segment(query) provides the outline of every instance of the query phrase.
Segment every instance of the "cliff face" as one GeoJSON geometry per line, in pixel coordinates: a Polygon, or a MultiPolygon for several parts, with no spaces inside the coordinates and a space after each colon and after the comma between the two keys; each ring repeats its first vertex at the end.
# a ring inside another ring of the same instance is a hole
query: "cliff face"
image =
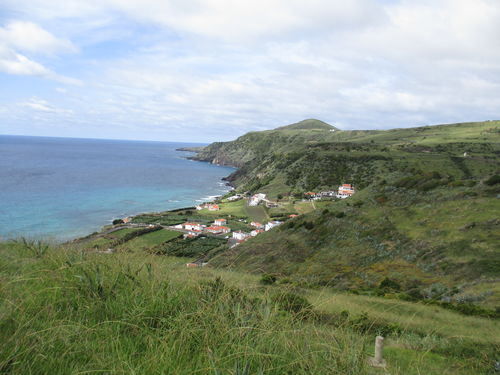
{"type": "Polygon", "coordinates": [[[338,131],[338,129],[321,121],[309,119],[294,124],[277,128],[273,130],[257,132],[251,132],[244,135],[231,142],[216,142],[200,150],[196,150],[197,154],[191,159],[209,162],[215,164],[232,166],[240,168],[246,166],[267,155],[274,152],[286,151],[286,146],[301,147],[307,138],[317,136],[320,134],[328,134],[332,131],[338,131]]]}
{"type": "Polygon", "coordinates": [[[239,143],[235,144],[236,141],[232,142],[216,142],[198,151],[195,156],[190,157],[190,159],[195,160],[209,162],[213,164],[231,166],[239,168],[243,166],[246,162],[251,161],[254,156],[253,154],[249,154],[250,150],[247,149],[240,144],[239,143]]]}

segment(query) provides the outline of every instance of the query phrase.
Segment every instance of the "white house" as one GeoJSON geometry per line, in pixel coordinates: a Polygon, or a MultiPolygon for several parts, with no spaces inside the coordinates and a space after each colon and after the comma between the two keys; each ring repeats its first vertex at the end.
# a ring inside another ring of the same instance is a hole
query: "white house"
{"type": "Polygon", "coordinates": [[[235,231],[237,232],[233,232],[232,237],[237,240],[246,240],[250,235],[251,234],[240,231],[235,231]]]}
{"type": "Polygon", "coordinates": [[[257,193],[250,198],[249,202],[249,206],[257,206],[262,200],[266,198],[266,194],[262,193],[257,193]]]}
{"type": "Polygon", "coordinates": [[[337,197],[342,199],[347,198],[351,196],[356,192],[351,184],[344,184],[340,186],[339,187],[337,197]]]}
{"type": "Polygon", "coordinates": [[[253,237],[257,236],[259,234],[264,232],[264,230],[262,229],[256,229],[252,231],[251,230],[250,235],[253,237]]]}
{"type": "Polygon", "coordinates": [[[187,222],[187,223],[182,224],[184,229],[187,230],[191,231],[192,230],[200,231],[204,228],[203,227],[201,224],[197,223],[191,223],[187,222]]]}
{"type": "Polygon", "coordinates": [[[280,225],[281,224],[283,223],[279,221],[271,221],[269,222],[265,225],[265,231],[268,231],[275,227],[280,225]]]}
{"type": "Polygon", "coordinates": [[[232,196],[227,198],[228,201],[236,201],[242,199],[242,196],[239,194],[232,196]]]}
{"type": "Polygon", "coordinates": [[[214,221],[214,225],[217,226],[225,226],[227,222],[227,220],[225,219],[217,219],[214,221]]]}
{"type": "Polygon", "coordinates": [[[183,235],[184,239],[189,238],[193,238],[197,237],[202,234],[202,231],[198,230],[193,230],[189,231],[183,235]]]}
{"type": "Polygon", "coordinates": [[[337,193],[336,191],[324,191],[319,194],[323,197],[334,197],[338,194],[337,193]]]}
{"type": "Polygon", "coordinates": [[[211,226],[204,229],[208,232],[215,234],[225,234],[230,232],[232,230],[228,227],[224,226],[211,226]]]}

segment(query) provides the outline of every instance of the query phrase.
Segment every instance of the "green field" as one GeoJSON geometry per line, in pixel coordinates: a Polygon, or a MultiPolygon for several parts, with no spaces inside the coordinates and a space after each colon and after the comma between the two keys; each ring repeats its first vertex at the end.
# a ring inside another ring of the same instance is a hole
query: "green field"
{"type": "Polygon", "coordinates": [[[245,210],[246,200],[237,200],[239,201],[223,203],[219,204],[221,210],[217,211],[210,211],[206,209],[199,211],[200,214],[212,217],[216,216],[220,216],[224,217],[227,216],[231,216],[245,218],[246,216],[245,210]]]}
{"type": "Polygon", "coordinates": [[[112,237],[116,239],[120,239],[131,233],[137,232],[137,231],[141,229],[129,228],[126,228],[115,231],[109,234],[108,237],[112,237]]]}
{"type": "Polygon", "coordinates": [[[249,220],[254,221],[260,222],[261,223],[265,223],[269,220],[269,216],[265,209],[262,205],[256,206],[247,206],[249,205],[245,206],[245,211],[248,216],[249,220]]]}
{"type": "Polygon", "coordinates": [[[141,251],[155,246],[182,236],[182,233],[176,231],[172,231],[164,229],[148,233],[132,239],[119,246],[119,250],[137,251],[141,251]]]}

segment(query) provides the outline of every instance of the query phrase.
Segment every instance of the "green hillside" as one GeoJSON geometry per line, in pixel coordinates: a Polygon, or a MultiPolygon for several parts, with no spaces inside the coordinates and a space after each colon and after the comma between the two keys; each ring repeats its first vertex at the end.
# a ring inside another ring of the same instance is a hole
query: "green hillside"
{"type": "MultiPolygon", "coordinates": [[[[221,252],[211,259],[211,264],[243,270],[272,273],[302,285],[330,287],[364,293],[390,294],[397,291],[403,298],[418,300],[430,298],[439,291],[441,301],[473,303],[494,309],[500,305],[498,278],[500,274],[500,184],[492,177],[500,173],[500,121],[491,121],[382,131],[341,131],[298,129],[294,125],[269,131],[250,133],[234,141],[210,145],[198,154],[198,159],[226,161],[239,160],[240,169],[229,177],[239,191],[263,192],[278,200],[284,211],[303,213],[299,209],[304,192],[334,189],[341,183],[353,183],[358,190],[354,197],[342,201],[326,200],[317,202],[301,216],[272,231],[252,239],[233,249],[221,252]],[[398,284],[397,290],[382,291],[379,286],[386,277],[398,284]]],[[[270,209],[269,214],[277,213],[278,209],[270,209]]]]}
{"type": "Polygon", "coordinates": [[[275,130],[331,130],[339,130],[339,129],[331,125],[319,120],[313,119],[307,119],[297,123],[280,127],[275,130]]]}
{"type": "Polygon", "coordinates": [[[500,152],[500,120],[489,122],[459,124],[381,131],[331,131],[332,129],[298,129],[293,125],[267,131],[249,133],[231,142],[222,142],[214,143],[199,151],[194,159],[221,164],[238,166],[239,170],[228,178],[241,190],[260,191],[270,194],[273,199],[279,194],[290,195],[308,190],[331,188],[347,181],[356,185],[358,189],[366,187],[378,179],[386,179],[394,175],[407,176],[413,171],[432,172],[436,171],[450,178],[479,180],[496,172],[498,168],[498,156],[500,152]]]}

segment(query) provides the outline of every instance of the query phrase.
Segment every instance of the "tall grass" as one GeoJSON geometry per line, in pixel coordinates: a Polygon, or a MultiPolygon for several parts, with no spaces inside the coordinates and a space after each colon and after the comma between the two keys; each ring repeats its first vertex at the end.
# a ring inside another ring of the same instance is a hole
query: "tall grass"
{"type": "Polygon", "coordinates": [[[0,373],[19,374],[111,373],[148,374],[357,374],[365,372],[364,343],[355,333],[342,330],[326,330],[304,321],[294,313],[281,310],[265,293],[259,298],[249,296],[241,289],[227,285],[220,278],[186,285],[172,281],[153,266],[143,267],[127,264],[117,257],[79,254],[80,259],[71,253],[48,251],[41,257],[35,257],[21,245],[8,248],[10,257],[17,251],[17,263],[14,267],[2,258],[1,268],[0,353],[0,373]]]}
{"type": "MultiPolygon", "coordinates": [[[[305,293],[285,285],[262,286],[256,276],[213,269],[186,269],[183,259],[145,254],[101,254],[49,248],[40,255],[21,242],[0,245],[0,374],[219,374],[238,375],[261,374],[379,374],[384,372],[367,367],[366,360],[371,354],[375,331],[360,310],[377,305],[375,300],[362,301],[359,295],[351,302],[347,296],[331,299],[328,295],[312,291],[305,293]],[[349,308],[353,307],[348,318],[343,319],[342,310],[349,308]]],[[[421,332],[427,323],[418,321],[419,334],[404,330],[390,340],[387,350],[388,372],[393,375],[442,374],[489,374],[489,356],[477,365],[467,366],[464,359],[482,352],[433,333],[434,326],[428,335],[421,332]],[[456,346],[456,353],[450,353],[450,343],[456,346]]],[[[470,322],[481,324],[482,320],[470,318],[470,322]]],[[[400,313],[412,318],[403,308],[400,313]]],[[[368,309],[370,318],[375,313],[368,309]]]]}

